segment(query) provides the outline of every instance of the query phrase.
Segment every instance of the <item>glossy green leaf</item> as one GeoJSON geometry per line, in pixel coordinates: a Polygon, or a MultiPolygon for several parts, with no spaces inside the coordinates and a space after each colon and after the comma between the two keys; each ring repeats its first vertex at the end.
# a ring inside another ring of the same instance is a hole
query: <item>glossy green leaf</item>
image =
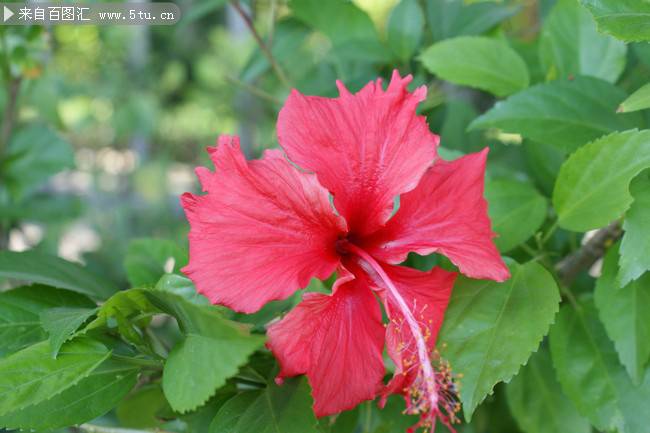
{"type": "Polygon", "coordinates": [[[532,355],[528,362],[512,380],[507,386],[506,390],[508,405],[513,416],[522,430],[527,433],[591,433],[591,426],[587,420],[578,414],[574,406],[564,394],[555,376],[550,355],[547,349],[543,347],[536,353],[532,355]]]}
{"type": "Polygon", "coordinates": [[[644,169],[650,167],[650,130],[640,131],[633,130],[624,132],[611,134],[585,145],[569,157],[560,170],[553,195],[553,204],[557,213],[560,226],[573,231],[585,231],[604,226],[623,215],[633,201],[628,188],[631,180],[644,169]]]}
{"type": "Polygon", "coordinates": [[[24,281],[39,283],[73,291],[99,299],[105,299],[117,290],[111,283],[102,278],[91,273],[78,264],[67,261],[57,257],[33,251],[20,252],[0,251],[0,277],[4,277],[24,281]]]}
{"type": "Polygon", "coordinates": [[[609,83],[599,79],[590,77],[577,77],[573,80],[559,80],[534,86],[497,103],[493,108],[478,118],[470,125],[470,129],[482,129],[495,128],[511,133],[517,133],[535,141],[550,144],[564,151],[573,151],[591,140],[614,131],[630,129],[638,126],[641,122],[641,118],[630,114],[626,115],[615,114],[616,109],[625,96],[623,92],[609,83]]]}
{"type": "Polygon", "coordinates": [[[629,188],[634,201],[626,213],[623,228],[625,232],[621,243],[620,254],[620,269],[617,278],[621,287],[638,278],[645,272],[650,270],[650,227],[650,177],[642,175],[632,180],[629,188]]]}
{"type": "Polygon", "coordinates": [[[545,19],[542,30],[539,48],[541,60],[548,78],[567,78],[579,75],[585,75],[597,77],[615,83],[625,67],[627,48],[624,43],[610,36],[599,33],[591,14],[575,0],[560,0],[545,19]]]}
{"type": "Polygon", "coordinates": [[[210,433],[318,433],[317,421],[313,413],[309,386],[304,378],[300,379],[287,379],[281,387],[270,382],[263,390],[246,392],[238,395],[224,404],[217,414],[210,427],[210,433]]]}
{"type": "Polygon", "coordinates": [[[637,280],[621,288],[616,279],[618,269],[619,251],[618,246],[610,248],[604,261],[602,273],[597,282],[594,296],[600,317],[610,338],[614,342],[620,361],[626,368],[634,382],[638,384],[642,381],[650,355],[650,273],[645,274],[637,280]]]}
{"type": "Polygon", "coordinates": [[[63,343],[69,339],[79,327],[98,310],[94,308],[56,307],[41,312],[40,317],[41,325],[49,333],[49,340],[52,352],[52,356],[55,357],[63,343]]]}
{"type": "Polygon", "coordinates": [[[215,319],[212,327],[223,327],[218,336],[208,335],[188,334],[183,341],[174,348],[165,365],[163,377],[163,388],[169,402],[174,410],[181,412],[192,410],[203,404],[214,394],[217,389],[225,384],[226,379],[236,374],[240,366],[244,364],[250,355],[263,344],[263,338],[246,335],[234,328],[223,319],[219,320],[215,319]]]}
{"type": "Polygon", "coordinates": [[[650,397],[650,375],[646,370],[644,383],[637,387],[633,386],[624,368],[618,363],[617,354],[613,345],[607,336],[604,327],[598,319],[596,309],[591,300],[585,299],[575,308],[568,304],[561,309],[556,325],[552,327],[550,335],[551,352],[556,373],[564,391],[576,406],[579,412],[586,416],[598,430],[616,430],[627,433],[644,433],[650,420],[650,413],[644,407],[650,397]]]}
{"type": "Polygon", "coordinates": [[[74,165],[74,159],[72,149],[69,143],[65,141],[57,134],[45,125],[35,124],[17,131],[10,140],[5,161],[1,167],[3,174],[3,184],[18,197],[34,190],[54,174],[74,165]]]}
{"type": "Polygon", "coordinates": [[[388,45],[401,61],[408,61],[416,50],[422,37],[424,26],[424,14],[417,0],[401,0],[392,11],[388,19],[386,31],[388,45]]]}
{"type": "Polygon", "coordinates": [[[46,334],[41,326],[40,317],[41,313],[51,308],[67,306],[74,307],[88,307],[94,305],[89,299],[82,295],[76,293],[47,286],[33,285],[18,288],[0,293],[0,354],[11,352],[47,338],[46,334]]]}
{"type": "Polygon", "coordinates": [[[626,99],[620,104],[618,111],[623,113],[632,112],[645,109],[650,108],[650,82],[637,90],[633,93],[626,99]]]}
{"type": "Polygon", "coordinates": [[[466,35],[479,35],[489,30],[502,21],[512,16],[518,11],[517,7],[496,1],[486,1],[470,4],[464,0],[426,0],[425,5],[427,18],[434,41],[438,41],[449,38],[466,35]]]}
{"type": "Polygon", "coordinates": [[[128,279],[132,286],[153,285],[166,273],[179,272],[181,267],[187,265],[187,251],[172,241],[163,239],[146,238],[130,241],[124,261],[124,265],[128,279]]]}
{"type": "Polygon", "coordinates": [[[598,25],[599,31],[613,35],[619,39],[629,42],[635,41],[650,40],[650,26],[648,26],[648,18],[650,15],[650,3],[644,0],[581,0],[582,4],[589,9],[598,25]]]}
{"type": "Polygon", "coordinates": [[[553,321],[560,299],[557,286],[551,275],[540,265],[533,261],[522,265],[515,263],[510,264],[511,278],[503,283],[468,279],[460,276],[455,285],[439,338],[440,344],[447,344],[441,355],[449,360],[455,372],[463,374],[460,397],[463,404],[465,416],[469,421],[476,407],[492,390],[496,383],[509,380],[537,347],[553,321]]]}
{"type": "Polygon", "coordinates": [[[135,385],[139,373],[139,368],[109,359],[75,385],[68,388],[55,397],[27,407],[23,409],[0,416],[0,427],[27,429],[42,431],[56,429],[84,423],[103,415],[117,405],[135,385]]]}
{"type": "Polygon", "coordinates": [[[162,276],[156,284],[155,289],[159,291],[169,292],[182,297],[191,303],[202,305],[211,305],[210,301],[203,295],[199,293],[191,280],[186,277],[176,274],[167,274],[162,276]]]}
{"type": "Polygon", "coordinates": [[[57,395],[76,384],[99,366],[111,353],[100,343],[87,339],[77,339],[66,344],[61,348],[58,358],[52,359],[50,346],[48,342],[41,342],[13,354],[0,360],[0,415],[4,415],[44,401],[57,395]]]}
{"type": "Polygon", "coordinates": [[[518,54],[503,41],[484,37],[476,37],[464,36],[443,41],[435,44],[428,48],[421,54],[420,59],[427,70],[445,80],[458,84],[478,88],[492,93],[498,96],[505,96],[526,88],[529,82],[527,66],[518,54]]]}
{"type": "Polygon", "coordinates": [[[489,205],[489,215],[492,222],[492,228],[498,236],[495,240],[497,247],[502,251],[507,251],[524,242],[537,231],[546,218],[547,201],[533,186],[526,182],[504,179],[497,180],[487,180],[485,187],[485,197],[489,205]]]}

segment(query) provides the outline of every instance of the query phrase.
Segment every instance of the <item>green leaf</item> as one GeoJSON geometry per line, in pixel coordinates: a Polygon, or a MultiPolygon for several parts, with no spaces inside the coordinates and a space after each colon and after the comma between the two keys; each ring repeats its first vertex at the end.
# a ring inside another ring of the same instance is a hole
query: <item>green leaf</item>
{"type": "Polygon", "coordinates": [[[180,272],[180,268],[186,264],[188,260],[186,250],[178,246],[175,242],[163,239],[146,238],[130,241],[124,261],[127,277],[132,286],[154,285],[165,273],[180,272]]]}
{"type": "Polygon", "coordinates": [[[572,400],[579,412],[586,416],[598,430],[616,430],[627,433],[641,433],[647,430],[647,426],[650,421],[650,413],[641,405],[641,401],[647,402],[650,397],[650,374],[646,371],[644,382],[638,387],[633,386],[625,370],[618,362],[616,352],[602,325],[598,320],[597,313],[592,301],[585,298],[576,308],[568,305],[561,309],[556,325],[552,327],[550,335],[551,351],[554,366],[559,380],[565,393],[572,400]]]}
{"type": "Polygon", "coordinates": [[[635,384],[639,384],[643,379],[647,363],[650,358],[650,273],[646,273],[639,279],[621,288],[616,280],[619,247],[611,247],[605,258],[601,275],[597,282],[594,295],[601,319],[610,338],[614,342],[620,361],[626,368],[635,384]]]}
{"type": "Polygon", "coordinates": [[[21,287],[0,293],[0,355],[18,350],[30,344],[43,340],[47,338],[41,326],[40,319],[40,314],[50,308],[66,306],[79,307],[86,307],[95,305],[89,299],[76,293],[47,286],[34,285],[21,287]]]}
{"type": "Polygon", "coordinates": [[[184,13],[178,26],[182,28],[218,10],[226,4],[228,0],[200,0],[192,4],[192,8],[188,8],[187,12],[184,13]]]}
{"type": "Polygon", "coordinates": [[[387,26],[387,41],[389,46],[401,61],[408,61],[416,50],[421,40],[424,26],[424,14],[417,1],[418,0],[401,0],[392,11],[388,19],[387,26]]]}
{"type": "Polygon", "coordinates": [[[456,36],[471,35],[479,35],[489,30],[504,20],[515,14],[519,8],[492,1],[485,1],[478,3],[469,4],[464,0],[426,0],[426,6],[427,18],[434,41],[438,41],[456,36]]]}
{"type": "Polygon", "coordinates": [[[135,386],[139,370],[133,366],[110,359],[103,363],[88,376],[84,378],[75,385],[66,389],[55,397],[27,407],[23,409],[0,416],[0,427],[12,429],[28,429],[40,431],[56,429],[80,424],[94,419],[103,415],[117,405],[120,400],[135,386]]]}
{"type": "Polygon", "coordinates": [[[525,140],[522,148],[526,164],[527,171],[546,196],[551,196],[556,179],[562,164],[566,158],[565,152],[547,143],[534,142],[529,140],[525,140]]]}
{"type": "Polygon", "coordinates": [[[448,346],[441,354],[449,360],[455,372],[463,374],[461,391],[460,395],[466,419],[470,420],[475,408],[492,390],[496,383],[509,380],[537,347],[553,321],[560,299],[556,283],[550,274],[540,265],[532,261],[523,265],[510,263],[511,278],[503,283],[468,279],[460,276],[455,285],[439,338],[440,343],[448,346]]]}
{"type": "Polygon", "coordinates": [[[0,277],[12,278],[18,280],[39,283],[73,291],[99,299],[105,299],[118,290],[111,283],[102,278],[91,273],[78,264],[66,261],[60,258],[33,251],[18,252],[6,251],[0,251],[0,277]]]}
{"type": "Polygon", "coordinates": [[[600,34],[592,17],[586,9],[580,5],[577,0],[561,0],[554,7],[544,22],[539,47],[541,60],[548,78],[567,78],[578,75],[594,76],[613,83],[616,81],[625,68],[627,48],[625,44],[610,36],[600,34]]]}
{"type": "Polygon", "coordinates": [[[319,0],[290,0],[289,5],[295,17],[314,29],[319,31],[329,38],[338,54],[347,54],[348,60],[358,60],[361,53],[368,60],[386,60],[386,51],[380,42],[378,34],[370,17],[352,2],[323,2],[319,0]]]}
{"type": "Polygon", "coordinates": [[[600,430],[616,428],[622,429],[622,415],[617,407],[617,390],[615,384],[619,368],[616,357],[616,353],[608,340],[602,325],[598,321],[593,303],[584,301],[578,310],[568,305],[562,308],[557,320],[550,333],[550,344],[553,361],[560,382],[565,392],[572,400],[580,412],[585,416],[600,430]]]}
{"type": "Polygon", "coordinates": [[[572,151],[591,140],[614,131],[634,128],[641,123],[641,117],[630,115],[618,115],[614,112],[626,94],[609,83],[593,77],[577,77],[573,80],[559,80],[534,86],[497,103],[493,108],[478,118],[470,125],[470,129],[478,129],[497,128],[510,133],[518,133],[531,140],[550,144],[564,151],[572,151]]]}
{"type": "Polygon", "coordinates": [[[494,242],[501,251],[507,251],[524,242],[537,231],[546,218],[547,201],[530,183],[505,179],[487,180],[485,187],[485,196],[489,206],[489,215],[492,222],[492,228],[498,235],[494,242]]]}
{"type": "Polygon", "coordinates": [[[219,320],[215,319],[213,327],[223,327],[218,336],[191,334],[186,335],[185,339],[172,350],[164,367],[163,382],[163,388],[170,404],[174,410],[181,412],[192,410],[203,404],[214,394],[217,389],[225,384],[226,379],[236,374],[240,366],[244,364],[250,355],[263,344],[263,338],[244,334],[223,319],[219,320]]]}
{"type": "Polygon", "coordinates": [[[630,187],[630,192],[634,200],[626,214],[623,226],[625,232],[621,244],[620,252],[621,258],[619,263],[620,269],[617,278],[619,285],[623,286],[638,278],[645,272],[650,270],[650,232],[650,177],[642,175],[632,180],[630,187]]]}
{"type": "Polygon", "coordinates": [[[646,40],[650,40],[650,28],[648,25],[648,21],[650,14],[650,3],[644,0],[581,0],[583,5],[587,7],[592,14],[601,32],[608,33],[619,39],[629,42],[646,40]]]}
{"type": "Polygon", "coordinates": [[[506,387],[507,399],[511,412],[521,429],[527,433],[591,433],[591,427],[588,421],[578,414],[571,402],[564,394],[555,376],[552,365],[550,356],[546,348],[541,348],[538,352],[532,355],[528,362],[506,387]]]}
{"type": "Polygon", "coordinates": [[[262,391],[251,391],[239,394],[224,404],[215,417],[210,427],[210,433],[318,433],[317,421],[313,413],[309,387],[304,378],[300,379],[287,379],[281,387],[270,382],[262,391]]]}
{"type": "Polygon", "coordinates": [[[71,146],[47,126],[40,124],[35,124],[26,128],[18,130],[12,137],[9,143],[6,156],[1,167],[3,172],[3,181],[14,196],[20,196],[31,192],[55,173],[74,166],[74,158],[71,146]]]}
{"type": "Polygon", "coordinates": [[[172,293],[182,297],[188,302],[200,305],[211,305],[210,301],[203,295],[197,291],[192,281],[185,277],[175,274],[167,274],[162,276],[154,288],[159,291],[164,291],[172,293]]]}
{"type": "Polygon", "coordinates": [[[443,79],[458,84],[478,88],[492,93],[498,96],[505,96],[526,88],[529,82],[529,77],[526,65],[519,55],[503,41],[484,37],[476,37],[464,36],[443,41],[435,44],[427,49],[421,54],[420,59],[426,69],[443,79]]]}
{"type": "Polygon", "coordinates": [[[650,167],[650,130],[640,131],[633,130],[625,132],[614,133],[587,144],[571,155],[563,165],[557,179],[553,196],[553,204],[557,213],[560,226],[566,229],[576,231],[585,231],[605,226],[625,212],[633,201],[628,189],[631,180],[644,169],[650,167]]]}
{"type": "Polygon", "coordinates": [[[168,404],[163,393],[162,389],[159,384],[142,387],[120,402],[116,409],[116,414],[120,422],[120,426],[137,429],[155,428],[161,426],[163,422],[159,415],[160,412],[168,409],[168,404]]]}
{"type": "Polygon", "coordinates": [[[95,308],[86,308],[58,307],[40,312],[40,319],[42,326],[49,334],[49,340],[53,357],[56,357],[62,344],[66,341],[71,338],[75,331],[90,317],[98,310],[95,308]]]}
{"type": "Polygon", "coordinates": [[[632,112],[645,109],[650,108],[650,83],[643,86],[630,95],[629,97],[622,102],[617,111],[623,113],[632,112]]]}
{"type": "Polygon", "coordinates": [[[4,415],[41,402],[54,397],[77,383],[98,367],[111,353],[100,343],[87,339],[78,339],[65,344],[61,349],[58,358],[52,359],[50,347],[48,342],[42,342],[22,350],[0,360],[0,415],[4,415]]]}
{"type": "Polygon", "coordinates": [[[107,325],[116,320],[119,331],[124,335],[131,334],[133,326],[132,320],[144,312],[162,312],[175,317],[185,337],[172,351],[164,368],[163,377],[163,388],[168,401],[173,409],[180,412],[192,410],[205,403],[226,380],[236,373],[238,369],[254,351],[263,345],[264,340],[263,336],[251,335],[245,326],[228,320],[222,316],[220,308],[209,305],[197,304],[178,294],[170,291],[143,289],[133,289],[115,294],[99,309],[98,318],[88,326],[94,328],[107,325]]]}
{"type": "MultiPolygon", "coordinates": [[[[484,144],[480,133],[477,132],[467,133],[467,128],[473,119],[477,117],[478,113],[470,103],[462,100],[451,99],[445,102],[444,120],[439,130],[441,143],[444,143],[444,148],[448,148],[452,150],[458,150],[467,153],[477,151],[483,148],[484,144]]],[[[446,159],[449,158],[442,156],[446,159]]]]}

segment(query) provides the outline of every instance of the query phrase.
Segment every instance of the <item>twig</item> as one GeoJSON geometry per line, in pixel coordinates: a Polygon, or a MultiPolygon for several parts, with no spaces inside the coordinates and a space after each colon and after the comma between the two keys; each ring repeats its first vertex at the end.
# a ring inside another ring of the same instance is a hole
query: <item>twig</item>
{"type": "Polygon", "coordinates": [[[578,250],[557,263],[555,267],[561,283],[567,288],[573,282],[580,272],[591,267],[597,260],[603,256],[607,248],[614,242],[619,239],[622,234],[621,226],[619,221],[615,221],[606,227],[599,230],[578,250]]]}
{"type": "Polygon", "coordinates": [[[16,115],[17,105],[17,101],[22,80],[21,77],[13,77],[15,78],[10,78],[7,84],[7,104],[3,113],[2,130],[0,137],[0,157],[2,157],[7,146],[14,126],[16,115]]]}
{"type": "Polygon", "coordinates": [[[160,433],[171,433],[164,430],[158,429],[159,428],[148,430],[140,430],[123,428],[103,426],[92,424],[85,423],[78,426],[76,429],[81,432],[94,433],[149,433],[153,432],[160,433]]]}
{"type": "Polygon", "coordinates": [[[271,94],[257,87],[233,77],[228,75],[225,76],[226,81],[230,82],[242,88],[250,93],[255,96],[273,103],[278,105],[282,105],[282,101],[271,94]]]}
{"type": "Polygon", "coordinates": [[[278,78],[284,85],[290,88],[292,86],[284,72],[276,61],[272,53],[263,40],[255,28],[251,18],[242,8],[238,0],[234,0],[230,3],[244,21],[247,27],[256,41],[262,52],[264,54],[278,78]]]}

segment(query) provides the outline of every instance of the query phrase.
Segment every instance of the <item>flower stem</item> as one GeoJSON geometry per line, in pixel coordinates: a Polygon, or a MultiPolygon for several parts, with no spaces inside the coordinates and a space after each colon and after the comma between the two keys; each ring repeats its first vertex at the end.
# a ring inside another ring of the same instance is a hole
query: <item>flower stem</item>
{"type": "Polygon", "coordinates": [[[254,26],[254,24],[251,18],[244,10],[238,0],[234,0],[230,2],[232,6],[241,17],[257,43],[260,49],[269,62],[277,77],[286,87],[290,88],[292,87],[285,73],[275,59],[271,51],[264,42],[254,26]]]}

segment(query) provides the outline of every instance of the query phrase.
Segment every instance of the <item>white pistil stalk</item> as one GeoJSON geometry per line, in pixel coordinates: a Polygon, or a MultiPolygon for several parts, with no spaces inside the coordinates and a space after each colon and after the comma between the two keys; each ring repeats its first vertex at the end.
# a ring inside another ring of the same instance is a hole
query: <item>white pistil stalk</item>
{"type": "Polygon", "coordinates": [[[349,244],[345,247],[351,252],[355,254],[371,267],[377,275],[400,310],[416,343],[419,365],[419,369],[417,381],[421,381],[416,392],[421,394],[412,397],[418,402],[411,408],[415,414],[416,413],[427,415],[433,419],[423,420],[426,427],[432,427],[436,424],[426,426],[427,422],[435,423],[435,418],[438,413],[438,392],[436,378],[427,346],[425,337],[422,333],[420,326],[406,302],[390,278],[375,259],[362,249],[353,244],[349,244]]]}

